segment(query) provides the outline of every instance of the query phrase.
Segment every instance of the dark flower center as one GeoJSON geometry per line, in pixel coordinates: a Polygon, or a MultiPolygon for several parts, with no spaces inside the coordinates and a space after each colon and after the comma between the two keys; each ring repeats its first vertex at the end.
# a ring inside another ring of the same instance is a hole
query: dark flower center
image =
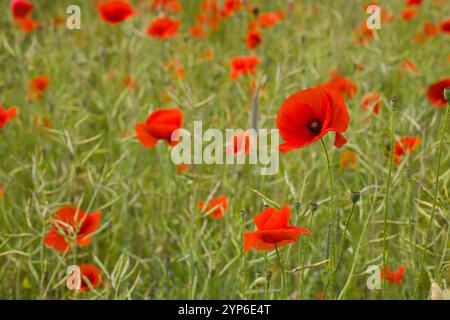
{"type": "Polygon", "coordinates": [[[321,132],[322,128],[322,122],[318,119],[314,119],[308,123],[308,129],[312,134],[317,135],[321,132]]]}

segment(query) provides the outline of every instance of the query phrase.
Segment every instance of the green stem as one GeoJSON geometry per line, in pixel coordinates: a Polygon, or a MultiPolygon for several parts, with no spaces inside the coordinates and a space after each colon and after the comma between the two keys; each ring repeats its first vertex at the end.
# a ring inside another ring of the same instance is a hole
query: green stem
{"type": "Polygon", "coordinates": [[[356,203],[353,203],[348,219],[347,219],[343,234],[343,236],[340,253],[339,256],[334,273],[336,273],[341,263],[344,251],[345,240],[345,236],[350,222],[356,206],[356,203]]]}
{"type": "Polygon", "coordinates": [[[426,241],[424,247],[423,245],[423,250],[419,266],[416,284],[415,286],[414,295],[415,299],[419,299],[419,289],[425,261],[431,234],[431,229],[434,218],[437,200],[438,188],[439,184],[440,168],[441,159],[442,155],[443,143],[448,117],[450,106],[450,102],[448,102],[447,105],[443,124],[440,136],[440,142],[439,144],[438,155],[436,173],[435,185],[433,199],[433,203],[431,215],[428,224],[426,236],[426,241]]]}
{"type": "Polygon", "coordinates": [[[279,265],[281,270],[282,278],[282,296],[283,300],[286,300],[287,298],[286,290],[285,273],[284,266],[282,262],[280,254],[278,248],[277,244],[275,242],[275,248],[278,259],[279,265]]]}
{"type": "Polygon", "coordinates": [[[335,234],[334,236],[335,228],[335,222],[334,199],[334,195],[333,178],[331,166],[327,148],[323,138],[321,140],[322,144],[326,157],[329,176],[330,184],[330,233],[329,254],[328,273],[329,295],[329,299],[334,300],[334,275],[335,271],[334,268],[335,256],[335,234]]]}

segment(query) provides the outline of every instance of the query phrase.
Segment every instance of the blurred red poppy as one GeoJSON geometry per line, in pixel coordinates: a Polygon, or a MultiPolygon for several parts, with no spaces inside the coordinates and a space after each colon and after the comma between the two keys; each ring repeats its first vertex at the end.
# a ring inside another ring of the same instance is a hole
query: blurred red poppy
{"type": "Polygon", "coordinates": [[[406,5],[409,6],[418,6],[422,4],[422,0],[406,0],[406,5]]]}
{"type": "Polygon", "coordinates": [[[169,17],[163,16],[165,17],[160,17],[154,20],[151,24],[147,30],[148,35],[152,37],[158,38],[162,40],[169,38],[175,35],[178,31],[179,26],[181,22],[180,20],[173,20],[169,17]]]}
{"type": "Polygon", "coordinates": [[[267,12],[261,13],[258,15],[258,19],[259,25],[263,28],[267,28],[271,27],[284,20],[284,13],[280,11],[278,12],[267,12]]]}
{"type": "Polygon", "coordinates": [[[246,233],[244,235],[244,249],[246,253],[252,248],[259,250],[271,250],[275,248],[275,244],[278,247],[291,243],[295,243],[301,234],[312,234],[308,229],[288,225],[291,213],[289,206],[285,206],[279,210],[273,208],[269,208],[263,211],[254,217],[254,222],[257,228],[256,232],[246,233]]]}
{"type": "Polygon", "coordinates": [[[447,103],[444,96],[444,89],[448,87],[450,87],[450,78],[444,78],[434,83],[429,87],[427,92],[427,96],[431,103],[437,107],[444,107],[448,104],[447,103]]]}
{"type": "Polygon", "coordinates": [[[177,141],[172,141],[172,133],[176,130],[182,128],[183,116],[181,110],[177,109],[160,109],[153,112],[147,119],[145,123],[140,123],[136,124],[135,129],[137,137],[143,146],[147,148],[153,148],[159,140],[166,140],[171,147],[177,144],[177,141]]]}
{"type": "Polygon", "coordinates": [[[13,106],[7,110],[1,105],[0,106],[0,128],[1,128],[5,127],[9,120],[10,120],[16,117],[17,113],[17,107],[13,106]]]}
{"type": "Polygon", "coordinates": [[[450,18],[448,19],[447,19],[440,23],[440,30],[445,33],[450,34],[450,18]]]}
{"type": "Polygon", "coordinates": [[[240,0],[225,0],[224,3],[222,11],[222,15],[223,17],[227,17],[237,12],[241,9],[242,5],[242,1],[240,0]]]}
{"type": "Polygon", "coordinates": [[[259,57],[255,56],[239,56],[241,57],[236,57],[232,59],[231,64],[232,70],[230,74],[231,79],[237,79],[237,77],[241,74],[253,74],[255,70],[255,67],[259,64],[260,60],[259,57]]]}
{"type": "Polygon", "coordinates": [[[258,46],[262,43],[262,38],[260,33],[261,32],[253,30],[255,31],[249,31],[247,34],[246,43],[247,41],[247,47],[251,50],[255,49],[258,46]]]}
{"type": "Polygon", "coordinates": [[[417,11],[414,9],[403,9],[401,13],[402,19],[405,21],[409,21],[413,19],[417,15],[417,11]]]}
{"type": "Polygon", "coordinates": [[[345,150],[341,155],[340,160],[342,169],[346,169],[349,168],[353,169],[356,167],[357,161],[356,157],[356,153],[350,150],[345,150]]]}
{"type": "Polygon", "coordinates": [[[194,26],[189,28],[189,30],[190,34],[194,37],[203,37],[207,35],[207,34],[203,29],[201,26],[196,25],[194,26]]]}
{"type": "Polygon", "coordinates": [[[433,24],[428,21],[427,20],[424,24],[423,30],[424,34],[425,34],[429,37],[431,37],[437,34],[438,32],[439,31],[437,26],[433,24]]]}
{"type": "Polygon", "coordinates": [[[102,280],[102,274],[99,268],[98,269],[95,265],[89,264],[83,264],[79,266],[82,277],[81,281],[81,285],[78,291],[88,291],[91,290],[89,286],[87,282],[88,280],[93,289],[94,288],[100,285],[102,285],[103,281],[102,280]]]}
{"type": "Polygon", "coordinates": [[[180,175],[182,174],[189,169],[191,165],[189,164],[179,164],[177,167],[177,174],[180,175]]]}
{"type": "Polygon", "coordinates": [[[28,97],[30,99],[41,99],[43,95],[43,93],[48,87],[50,83],[49,77],[45,75],[41,75],[34,78],[32,80],[28,85],[28,87],[30,91],[28,97]]]}
{"type": "Polygon", "coordinates": [[[279,110],[276,121],[281,136],[286,142],[278,147],[283,153],[300,148],[312,143],[321,138],[329,131],[334,131],[336,135],[334,143],[337,148],[342,147],[347,141],[342,134],[347,130],[350,120],[345,102],[341,95],[338,92],[322,87],[313,88],[302,90],[288,97],[279,110]]]}
{"type": "Polygon", "coordinates": [[[389,271],[389,268],[387,267],[381,271],[381,279],[387,278],[385,279],[389,281],[390,282],[392,282],[398,285],[399,285],[403,282],[405,269],[403,266],[399,266],[399,268],[394,272],[389,271]]]}
{"type": "Polygon", "coordinates": [[[370,93],[365,93],[362,98],[360,104],[362,109],[366,110],[374,108],[373,109],[374,113],[378,115],[380,110],[381,102],[381,97],[380,93],[376,92],[372,92],[370,93]]]}
{"type": "Polygon", "coordinates": [[[14,19],[22,19],[27,17],[32,11],[34,7],[32,3],[26,0],[12,0],[10,4],[11,9],[12,13],[14,19]]]}
{"type": "Polygon", "coordinates": [[[132,6],[128,2],[121,0],[112,0],[101,4],[97,7],[101,18],[105,21],[111,24],[116,24],[122,22],[128,18],[135,13],[132,6]]]}
{"type": "Polygon", "coordinates": [[[177,12],[181,11],[181,6],[178,0],[153,0],[151,5],[150,8],[152,11],[163,10],[161,11],[177,12]]]}
{"type": "Polygon", "coordinates": [[[418,73],[420,70],[413,62],[409,60],[405,60],[401,65],[404,70],[414,73],[418,73]]]}
{"type": "Polygon", "coordinates": [[[359,26],[355,28],[353,32],[356,39],[356,43],[363,45],[365,45],[369,43],[373,40],[374,35],[374,31],[373,30],[368,28],[367,24],[364,20],[359,26]]]}
{"type": "Polygon", "coordinates": [[[101,212],[99,211],[92,213],[86,214],[82,209],[78,209],[74,207],[64,207],[56,211],[56,215],[52,216],[52,228],[46,235],[43,242],[49,247],[61,252],[67,252],[71,251],[71,245],[70,238],[75,237],[76,244],[80,246],[87,246],[92,240],[92,235],[98,228],[100,224],[101,212]]]}
{"type": "Polygon", "coordinates": [[[205,204],[204,202],[200,201],[197,203],[198,207],[202,209],[203,212],[208,213],[209,213],[208,217],[214,219],[219,219],[223,218],[224,214],[228,209],[228,200],[226,196],[222,195],[210,200],[205,204]]]}
{"type": "Polygon", "coordinates": [[[20,30],[21,30],[28,33],[33,31],[37,28],[39,27],[40,23],[37,21],[30,17],[26,17],[22,18],[14,19],[20,30]]]}
{"type": "Polygon", "coordinates": [[[357,91],[357,85],[349,79],[342,76],[340,74],[337,70],[332,70],[329,77],[328,81],[322,85],[330,89],[334,90],[338,92],[345,97],[349,99],[353,97],[356,93],[357,91]]]}
{"type": "Polygon", "coordinates": [[[401,138],[395,143],[394,148],[394,154],[393,159],[394,163],[398,164],[400,163],[403,156],[412,153],[415,149],[420,143],[422,139],[418,136],[413,136],[411,137],[403,137],[401,138]]]}

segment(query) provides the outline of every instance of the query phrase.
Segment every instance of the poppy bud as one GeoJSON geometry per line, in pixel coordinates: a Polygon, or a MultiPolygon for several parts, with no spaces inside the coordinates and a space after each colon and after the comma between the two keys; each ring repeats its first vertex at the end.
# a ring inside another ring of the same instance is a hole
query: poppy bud
{"type": "Polygon", "coordinates": [[[241,217],[245,217],[246,216],[246,212],[243,210],[242,209],[239,213],[241,217]]]}
{"type": "Polygon", "coordinates": [[[300,204],[301,206],[300,202],[296,201],[298,202],[294,202],[293,206],[294,210],[298,211],[300,208],[300,204]]]}
{"type": "Polygon", "coordinates": [[[357,203],[360,199],[360,195],[361,196],[360,192],[358,192],[352,191],[351,194],[351,199],[353,204],[357,203]]]}
{"type": "Polygon", "coordinates": [[[258,6],[254,6],[252,10],[252,14],[255,16],[257,16],[259,14],[260,8],[258,6]]]}
{"type": "Polygon", "coordinates": [[[316,203],[312,203],[311,206],[311,211],[314,213],[318,208],[318,204],[316,203]]]}
{"type": "Polygon", "coordinates": [[[262,287],[266,286],[266,285],[268,281],[263,277],[260,277],[256,279],[253,284],[258,287],[262,287]]]}
{"type": "Polygon", "coordinates": [[[270,207],[266,204],[263,205],[263,210],[265,210],[269,208],[270,207]]]}
{"type": "Polygon", "coordinates": [[[450,87],[446,87],[444,90],[444,96],[448,104],[450,104],[450,87]]]}

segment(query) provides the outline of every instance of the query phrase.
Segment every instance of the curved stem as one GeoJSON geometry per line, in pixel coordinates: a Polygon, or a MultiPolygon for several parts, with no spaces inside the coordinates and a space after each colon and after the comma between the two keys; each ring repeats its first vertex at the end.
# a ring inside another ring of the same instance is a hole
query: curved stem
{"type": "MultiPolygon", "coordinates": [[[[394,145],[394,120],[395,110],[393,104],[391,109],[390,126],[390,146],[389,165],[389,169],[386,188],[386,192],[384,210],[383,235],[383,270],[386,270],[387,264],[387,221],[389,206],[389,200],[391,177],[393,165],[394,145]]],[[[387,284],[386,277],[383,277],[383,298],[387,300],[387,284]]]]}
{"type": "Polygon", "coordinates": [[[282,296],[283,300],[286,300],[287,298],[286,290],[285,273],[284,266],[281,259],[278,248],[277,244],[275,242],[275,248],[278,259],[278,260],[282,275],[282,296]]]}
{"type": "Polygon", "coordinates": [[[416,284],[415,286],[414,295],[415,299],[419,299],[419,289],[422,275],[426,257],[428,245],[430,240],[432,223],[433,223],[435,212],[437,200],[438,188],[439,184],[440,166],[442,154],[444,136],[447,123],[450,106],[450,102],[448,102],[446,109],[445,115],[441,131],[440,138],[437,163],[435,184],[432,209],[431,215],[428,224],[426,236],[426,241],[423,250],[419,266],[416,284]]]}
{"type": "Polygon", "coordinates": [[[336,273],[341,263],[343,254],[344,253],[345,237],[350,222],[356,206],[356,203],[353,203],[349,216],[346,222],[345,229],[344,228],[342,243],[341,248],[334,273],[336,273]]]}
{"type": "Polygon", "coordinates": [[[335,252],[335,234],[334,236],[335,228],[335,222],[334,199],[334,195],[333,178],[330,161],[326,145],[322,137],[321,139],[322,144],[326,157],[328,170],[330,183],[330,216],[329,218],[330,222],[329,229],[330,227],[329,240],[329,256],[328,273],[328,277],[329,299],[334,299],[334,276],[335,272],[334,268],[335,252]]]}

